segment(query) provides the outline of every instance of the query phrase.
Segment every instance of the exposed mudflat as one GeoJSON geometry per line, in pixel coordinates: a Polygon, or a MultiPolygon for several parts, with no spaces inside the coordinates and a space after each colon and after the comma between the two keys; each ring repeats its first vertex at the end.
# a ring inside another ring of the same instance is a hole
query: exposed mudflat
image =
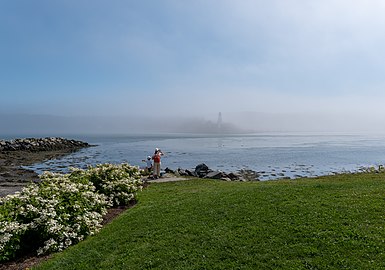
{"type": "Polygon", "coordinates": [[[43,151],[36,152],[22,151],[14,151],[0,152],[0,197],[2,197],[20,190],[28,183],[36,181],[39,181],[39,177],[34,171],[22,168],[25,166],[30,165],[42,162],[51,159],[66,155],[77,150],[78,149],[65,149],[67,150],[43,151]]]}

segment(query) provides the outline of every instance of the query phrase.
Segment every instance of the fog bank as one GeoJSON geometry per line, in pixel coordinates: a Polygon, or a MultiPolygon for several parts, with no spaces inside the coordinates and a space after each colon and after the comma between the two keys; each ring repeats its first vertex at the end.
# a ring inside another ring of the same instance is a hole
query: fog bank
{"type": "Polygon", "coordinates": [[[169,117],[111,116],[63,116],[20,114],[0,114],[0,135],[37,134],[55,135],[76,134],[126,134],[149,133],[185,133],[206,134],[221,133],[225,134],[240,133],[281,132],[375,132],[384,133],[385,128],[382,124],[385,119],[381,116],[366,116],[362,114],[343,114],[289,113],[228,112],[223,114],[222,124],[218,127],[218,115],[213,114],[208,116],[184,117],[169,117]]]}

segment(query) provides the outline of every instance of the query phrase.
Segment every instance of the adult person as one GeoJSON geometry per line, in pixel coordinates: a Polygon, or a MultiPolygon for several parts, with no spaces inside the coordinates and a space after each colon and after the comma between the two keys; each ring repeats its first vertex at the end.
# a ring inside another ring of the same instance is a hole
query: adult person
{"type": "Polygon", "coordinates": [[[162,157],[163,153],[160,149],[156,148],[153,157],[152,155],[153,165],[153,176],[155,179],[160,177],[161,159],[161,155],[162,157]]]}

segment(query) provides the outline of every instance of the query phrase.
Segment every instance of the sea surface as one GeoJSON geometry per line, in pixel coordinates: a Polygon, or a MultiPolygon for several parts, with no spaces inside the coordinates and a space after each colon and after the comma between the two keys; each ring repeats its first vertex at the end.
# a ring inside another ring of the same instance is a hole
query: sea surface
{"type": "Polygon", "coordinates": [[[313,177],[346,172],[358,172],[364,167],[385,165],[385,135],[342,134],[263,134],[241,135],[187,135],[173,134],[151,135],[66,136],[66,138],[82,140],[95,146],[78,151],[62,157],[26,167],[40,173],[44,171],[67,172],[69,167],[87,168],[87,166],[103,163],[121,163],[126,162],[132,165],[144,167],[146,163],[142,161],[153,154],[155,148],[160,148],[165,154],[162,159],[162,169],[167,167],[173,169],[181,168],[192,169],[200,163],[204,163],[214,170],[219,170],[227,172],[235,172],[241,169],[248,169],[256,171],[260,174],[259,180],[267,180],[283,178],[313,177]]]}

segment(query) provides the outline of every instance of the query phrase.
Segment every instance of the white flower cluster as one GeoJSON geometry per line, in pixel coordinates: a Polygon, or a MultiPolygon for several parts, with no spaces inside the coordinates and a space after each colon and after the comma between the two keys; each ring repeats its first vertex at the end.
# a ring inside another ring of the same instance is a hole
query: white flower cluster
{"type": "Polygon", "coordinates": [[[26,242],[33,243],[32,248],[36,250],[39,255],[55,251],[60,251],[82,240],[88,235],[93,235],[100,229],[103,217],[107,212],[107,207],[114,205],[127,205],[130,201],[135,199],[136,192],[142,188],[142,184],[138,168],[124,164],[118,165],[104,164],[87,170],[73,169],[72,174],[58,174],[46,172],[40,176],[42,181],[38,184],[31,184],[19,192],[0,199],[0,262],[13,258],[19,250],[25,248],[26,242]]]}
{"type": "Polygon", "coordinates": [[[101,164],[94,167],[89,167],[88,170],[79,170],[79,169],[72,171],[77,175],[81,175],[91,181],[96,187],[98,191],[106,195],[110,204],[115,206],[126,205],[135,198],[137,191],[142,189],[143,185],[140,172],[138,168],[125,163],[116,165],[112,164],[101,164]]]}

